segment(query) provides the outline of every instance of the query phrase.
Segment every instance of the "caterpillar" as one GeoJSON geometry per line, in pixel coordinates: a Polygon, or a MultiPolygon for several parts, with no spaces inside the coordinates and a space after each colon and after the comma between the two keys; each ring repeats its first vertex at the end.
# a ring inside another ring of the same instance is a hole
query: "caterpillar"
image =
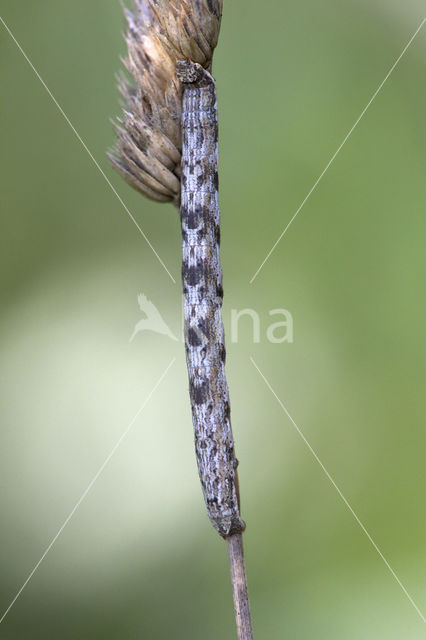
{"type": "Polygon", "coordinates": [[[244,530],[244,524],[239,515],[239,502],[236,469],[238,464],[234,451],[234,444],[230,421],[230,408],[228,387],[225,374],[225,361],[226,355],[221,309],[223,296],[222,273],[219,251],[220,239],[220,214],[218,200],[218,131],[216,89],[214,79],[201,65],[178,60],[176,73],[184,86],[183,98],[182,131],[181,219],[183,256],[182,269],[185,341],[196,451],[199,473],[209,517],[216,530],[224,537],[244,530]]]}
{"type": "Polygon", "coordinates": [[[230,418],[229,392],[225,374],[226,353],[221,312],[223,293],[220,257],[220,214],[218,198],[218,130],[216,84],[210,72],[213,53],[219,34],[222,6],[222,0],[136,0],[134,12],[127,11],[128,30],[127,34],[128,56],[123,64],[133,78],[133,84],[124,76],[120,76],[119,87],[125,102],[123,117],[116,125],[117,143],[110,156],[113,165],[130,184],[146,196],[160,202],[171,202],[180,209],[182,241],[182,274],[185,345],[197,464],[208,515],[215,529],[224,538],[243,531],[246,527],[240,515],[237,468],[230,418]]]}

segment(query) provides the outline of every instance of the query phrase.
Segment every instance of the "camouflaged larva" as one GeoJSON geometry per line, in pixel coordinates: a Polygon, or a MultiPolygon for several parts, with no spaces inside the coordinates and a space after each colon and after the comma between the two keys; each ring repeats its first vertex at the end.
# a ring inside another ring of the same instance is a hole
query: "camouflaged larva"
{"type": "Polygon", "coordinates": [[[110,157],[115,167],[130,184],[147,196],[160,202],[171,201],[181,210],[183,258],[182,267],[184,307],[184,331],[197,463],[208,514],[213,525],[222,537],[243,531],[245,526],[240,517],[236,458],[230,420],[230,404],[225,372],[224,330],[221,315],[223,291],[219,252],[220,234],[220,216],[218,200],[218,126],[215,82],[208,71],[219,34],[222,0],[136,0],[134,12],[126,11],[128,55],[124,63],[134,82],[122,75],[119,86],[124,100],[123,117],[117,126],[117,144],[110,157]]]}
{"type": "Polygon", "coordinates": [[[218,199],[218,130],[216,88],[213,77],[199,65],[181,61],[176,69],[183,84],[182,130],[181,213],[183,259],[182,266],[185,341],[196,452],[199,473],[209,517],[216,530],[224,537],[244,530],[245,526],[240,517],[235,451],[230,419],[230,403],[225,371],[226,354],[221,309],[223,296],[222,275],[219,252],[220,238],[220,213],[218,199]]]}

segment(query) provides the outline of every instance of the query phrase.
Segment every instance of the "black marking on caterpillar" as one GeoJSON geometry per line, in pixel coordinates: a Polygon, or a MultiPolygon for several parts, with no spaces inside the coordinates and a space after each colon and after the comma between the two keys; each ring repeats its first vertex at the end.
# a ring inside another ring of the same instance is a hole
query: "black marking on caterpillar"
{"type": "Polygon", "coordinates": [[[182,61],[177,63],[178,76],[183,85],[181,212],[183,258],[182,263],[185,339],[197,463],[209,519],[222,537],[244,531],[245,525],[240,516],[235,452],[230,420],[229,394],[225,373],[226,354],[221,309],[223,293],[219,251],[220,239],[220,214],[218,200],[218,137],[216,91],[214,78],[198,64],[182,61]]]}

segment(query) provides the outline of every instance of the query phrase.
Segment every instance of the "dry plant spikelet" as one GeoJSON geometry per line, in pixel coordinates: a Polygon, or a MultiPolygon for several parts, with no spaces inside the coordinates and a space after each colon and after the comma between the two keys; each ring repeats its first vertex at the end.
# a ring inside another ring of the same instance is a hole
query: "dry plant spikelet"
{"type": "Polygon", "coordinates": [[[119,74],[119,90],[124,100],[122,117],[114,124],[117,135],[116,145],[108,155],[113,165],[127,182],[147,197],[160,202],[173,202],[178,206],[180,198],[181,134],[181,118],[182,104],[181,85],[177,78],[175,69],[177,60],[188,59],[210,69],[214,49],[218,39],[222,9],[222,0],[136,0],[133,11],[125,9],[128,26],[126,36],[128,55],[122,62],[128,73],[119,74]]]}

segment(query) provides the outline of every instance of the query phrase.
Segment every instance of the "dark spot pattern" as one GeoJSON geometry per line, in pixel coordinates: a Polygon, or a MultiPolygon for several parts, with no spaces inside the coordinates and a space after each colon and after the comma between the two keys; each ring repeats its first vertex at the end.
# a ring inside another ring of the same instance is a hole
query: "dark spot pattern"
{"type": "Polygon", "coordinates": [[[204,141],[204,133],[202,128],[199,128],[197,131],[197,143],[200,147],[203,145],[204,141]]]}
{"type": "Polygon", "coordinates": [[[197,176],[197,186],[200,190],[203,185],[205,181],[205,176],[202,174],[201,174],[197,176]]]}
{"type": "Polygon", "coordinates": [[[188,345],[191,347],[196,347],[201,346],[202,342],[198,330],[193,328],[194,327],[190,327],[188,330],[187,339],[188,345]]]}
{"type": "Polygon", "coordinates": [[[224,416],[226,420],[229,420],[230,418],[230,404],[227,400],[227,402],[225,402],[224,411],[224,416]]]}
{"type": "Polygon", "coordinates": [[[218,142],[218,128],[217,124],[215,124],[213,132],[214,139],[214,143],[217,144],[218,142]]]}
{"type": "Polygon", "coordinates": [[[203,333],[206,338],[210,338],[211,336],[210,325],[206,318],[200,317],[198,320],[198,329],[203,333]]]}
{"type": "Polygon", "coordinates": [[[200,261],[195,265],[188,266],[187,264],[182,264],[182,276],[184,281],[189,286],[193,287],[199,284],[205,277],[209,266],[200,261]]]}
{"type": "Polygon", "coordinates": [[[200,405],[205,403],[208,397],[209,388],[209,384],[206,380],[198,384],[191,384],[191,394],[194,405],[200,405]]]}
{"type": "Polygon", "coordinates": [[[218,173],[216,170],[213,177],[213,181],[215,189],[218,190],[219,186],[219,178],[218,173]]]}
{"type": "MultiPolygon", "coordinates": [[[[209,210],[202,207],[198,207],[189,209],[186,207],[181,210],[181,220],[182,224],[189,230],[195,230],[200,228],[209,218],[209,210]]],[[[200,229],[200,233],[202,233],[204,229],[200,229]]]]}

